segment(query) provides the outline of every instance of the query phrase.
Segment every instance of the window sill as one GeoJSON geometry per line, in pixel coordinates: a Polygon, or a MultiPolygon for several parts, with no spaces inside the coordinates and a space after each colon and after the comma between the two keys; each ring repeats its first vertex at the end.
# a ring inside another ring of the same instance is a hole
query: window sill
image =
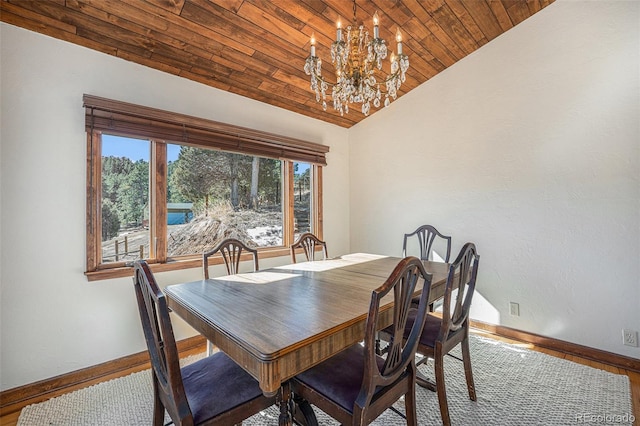
{"type": "MultiPolygon", "coordinates": [[[[149,265],[152,272],[154,273],[179,270],[197,268],[202,268],[202,260],[201,256],[192,256],[192,257],[176,260],[172,260],[165,263],[150,263],[149,265]]],[[[84,272],[89,282],[96,281],[128,277],[133,277],[133,267],[115,267],[93,271],[84,272]]],[[[259,259],[263,259],[277,257],[290,256],[290,249],[282,247],[259,249],[259,259]]],[[[217,255],[210,258],[209,265],[215,265],[224,264],[224,262],[221,256],[217,255]]]]}

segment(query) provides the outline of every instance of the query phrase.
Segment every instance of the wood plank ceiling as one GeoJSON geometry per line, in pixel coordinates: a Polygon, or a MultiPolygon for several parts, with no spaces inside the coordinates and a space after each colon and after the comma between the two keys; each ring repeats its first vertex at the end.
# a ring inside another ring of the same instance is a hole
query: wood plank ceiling
{"type": "MultiPolygon", "coordinates": [[[[350,127],[365,118],[357,104],[344,116],[333,110],[331,100],[326,112],[316,101],[303,67],[309,53],[311,33],[316,33],[317,55],[323,59],[323,73],[329,81],[333,74],[329,48],[335,37],[336,22],[340,17],[344,27],[353,20],[353,3],[345,0],[15,0],[1,0],[0,19],[5,22],[211,86],[344,127],[350,127]]],[[[410,66],[399,96],[408,92],[553,2],[547,0],[358,0],[356,17],[372,33],[372,15],[377,11],[380,18],[380,34],[392,48],[397,27],[403,32],[403,52],[409,56],[410,66]]],[[[371,115],[378,110],[372,106],[371,115]]]]}

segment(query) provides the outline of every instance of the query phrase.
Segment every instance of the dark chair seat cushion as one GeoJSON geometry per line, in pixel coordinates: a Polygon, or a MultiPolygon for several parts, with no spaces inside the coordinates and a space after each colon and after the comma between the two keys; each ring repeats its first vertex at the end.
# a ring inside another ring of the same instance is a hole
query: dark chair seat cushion
{"type": "MultiPolygon", "coordinates": [[[[364,361],[365,351],[362,345],[356,344],[312,368],[296,376],[294,380],[298,381],[328,398],[349,412],[353,412],[354,403],[361,389],[364,372],[364,361]]],[[[377,361],[379,369],[383,368],[385,360],[377,356],[377,361]]]]}
{"type": "Polygon", "coordinates": [[[225,354],[220,351],[210,356],[186,366],[181,369],[186,397],[192,412],[194,423],[197,424],[263,395],[257,381],[239,366],[225,354]]]}
{"type": "MultiPolygon", "coordinates": [[[[439,317],[428,313],[423,331],[421,335],[419,345],[425,346],[433,348],[435,345],[435,340],[437,339],[442,323],[442,319],[439,317]]],[[[404,334],[405,338],[409,335],[417,314],[417,310],[411,310],[408,315],[407,323],[406,324],[404,334]]],[[[382,333],[389,335],[393,335],[393,326],[390,326],[382,330],[382,333]]]]}

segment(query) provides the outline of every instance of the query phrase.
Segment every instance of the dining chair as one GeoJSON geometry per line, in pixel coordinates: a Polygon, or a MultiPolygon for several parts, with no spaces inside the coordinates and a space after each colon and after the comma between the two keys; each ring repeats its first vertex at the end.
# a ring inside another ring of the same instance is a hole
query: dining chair
{"type": "MultiPolygon", "coordinates": [[[[203,253],[203,274],[205,279],[209,279],[209,264],[208,259],[213,255],[219,252],[226,266],[227,274],[232,275],[238,273],[241,258],[243,251],[245,251],[251,254],[253,259],[253,270],[254,272],[259,270],[258,254],[257,250],[249,247],[241,241],[237,239],[230,238],[222,241],[213,249],[203,253]]],[[[209,340],[207,343],[207,355],[211,355],[214,350],[213,345],[209,340]]]]}
{"type": "Polygon", "coordinates": [[[442,248],[446,250],[444,258],[440,256],[444,262],[449,262],[451,249],[451,236],[442,235],[433,225],[422,225],[412,232],[404,235],[402,256],[407,257],[407,244],[409,239],[414,236],[417,237],[420,254],[419,257],[423,260],[440,260],[438,259],[434,259],[434,242],[441,240],[446,245],[442,248]]]}
{"type": "Polygon", "coordinates": [[[254,266],[253,270],[255,271],[259,270],[258,258],[258,254],[257,250],[249,247],[244,243],[237,239],[230,238],[224,240],[214,248],[211,250],[203,253],[203,271],[205,280],[209,278],[209,264],[208,259],[213,255],[220,252],[225,264],[228,274],[230,275],[238,273],[241,257],[244,250],[252,255],[254,266]]]}
{"type": "Polygon", "coordinates": [[[315,261],[315,252],[317,246],[321,246],[323,253],[323,260],[326,260],[328,258],[326,242],[321,240],[311,233],[303,233],[290,247],[292,262],[295,263],[297,262],[296,257],[296,250],[302,248],[306,257],[307,261],[315,261]]]}
{"type": "MultiPolygon", "coordinates": [[[[437,313],[428,313],[424,327],[418,343],[417,353],[424,357],[416,364],[421,365],[429,359],[434,359],[435,369],[435,384],[418,373],[416,382],[421,386],[437,392],[442,421],[444,425],[450,425],[450,417],[446,394],[444,371],[444,356],[460,343],[462,358],[469,397],[473,401],[477,400],[470,357],[469,342],[469,311],[475,290],[479,261],[479,256],[473,243],[465,243],[455,261],[450,265],[445,290],[441,316],[437,313]]],[[[389,341],[395,339],[395,329],[387,328],[378,333],[382,339],[389,341]]],[[[413,314],[403,335],[409,339],[413,314]]]]}
{"type": "Polygon", "coordinates": [[[222,351],[181,368],[175,339],[166,300],[147,264],[144,260],[134,262],[134,286],[143,330],[152,365],[154,397],[153,426],[163,426],[165,409],[176,426],[187,425],[227,425],[239,423],[245,419],[276,403],[276,397],[265,397],[256,380],[246,372],[222,351]]]}
{"type": "Polygon", "coordinates": [[[365,326],[364,344],[355,344],[312,368],[294,377],[291,381],[291,387],[294,394],[319,408],[342,424],[364,425],[373,421],[404,395],[407,425],[416,425],[415,379],[416,375],[415,355],[426,314],[428,296],[431,286],[431,275],[426,272],[420,260],[414,256],[401,260],[386,281],[378,288],[373,290],[365,326]],[[386,312],[393,315],[392,333],[395,337],[385,358],[378,356],[375,351],[375,338],[381,307],[381,299],[388,294],[393,295],[393,308],[386,312]],[[411,309],[411,298],[423,282],[421,301],[417,310],[411,309]],[[410,313],[414,312],[414,319],[406,339],[402,339],[410,313]]]}
{"type": "MultiPolygon", "coordinates": [[[[419,256],[421,260],[441,260],[447,263],[449,262],[451,249],[451,236],[442,235],[434,226],[426,224],[419,227],[414,231],[408,234],[404,234],[402,256],[407,257],[407,247],[409,238],[416,236],[420,254],[419,256]],[[444,258],[436,253],[436,248],[444,250],[444,258]]],[[[434,311],[434,304],[429,304],[429,311],[434,311]]],[[[418,298],[414,298],[414,304],[418,304],[418,298]]]]}

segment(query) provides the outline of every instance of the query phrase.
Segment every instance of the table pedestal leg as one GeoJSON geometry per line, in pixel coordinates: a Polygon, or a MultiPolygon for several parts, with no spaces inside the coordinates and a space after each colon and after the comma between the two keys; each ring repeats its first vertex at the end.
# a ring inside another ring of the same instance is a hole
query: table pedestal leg
{"type": "Polygon", "coordinates": [[[283,383],[280,389],[280,407],[279,426],[292,426],[292,408],[293,400],[291,397],[291,393],[290,386],[288,382],[283,383]]]}

